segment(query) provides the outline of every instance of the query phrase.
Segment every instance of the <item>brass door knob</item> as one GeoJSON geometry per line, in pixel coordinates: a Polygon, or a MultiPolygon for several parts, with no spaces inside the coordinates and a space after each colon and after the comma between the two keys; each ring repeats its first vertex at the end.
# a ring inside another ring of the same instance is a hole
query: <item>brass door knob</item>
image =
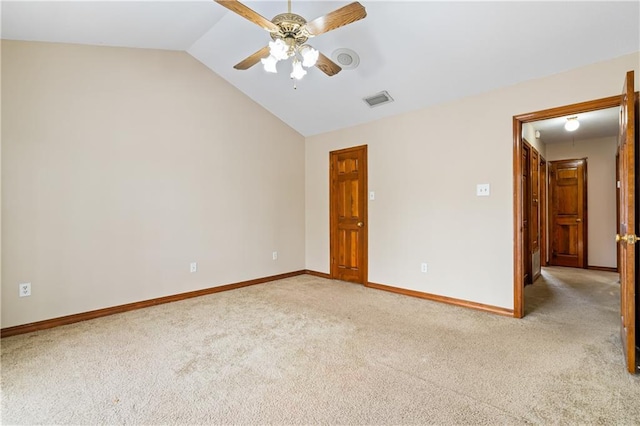
{"type": "Polygon", "coordinates": [[[576,222],[581,222],[582,221],[579,217],[578,219],[577,217],[576,222]]]}
{"type": "Polygon", "coordinates": [[[634,234],[630,234],[622,236],[618,234],[616,234],[616,242],[624,241],[626,243],[632,245],[636,243],[640,239],[634,234]]]}
{"type": "Polygon", "coordinates": [[[364,225],[364,223],[362,222],[358,222],[357,225],[359,227],[363,227],[364,225]]]}

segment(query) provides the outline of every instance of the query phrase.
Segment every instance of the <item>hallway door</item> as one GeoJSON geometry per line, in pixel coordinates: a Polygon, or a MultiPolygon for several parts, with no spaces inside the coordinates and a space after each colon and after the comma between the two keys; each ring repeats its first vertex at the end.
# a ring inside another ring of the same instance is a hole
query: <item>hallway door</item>
{"type": "Polygon", "coordinates": [[[521,163],[522,178],[522,200],[523,204],[522,208],[523,214],[522,222],[523,232],[523,245],[522,249],[523,255],[523,279],[524,285],[533,284],[533,270],[531,244],[530,217],[531,212],[530,173],[531,146],[523,140],[521,163]]]}
{"type": "Polygon", "coordinates": [[[637,282],[636,269],[638,262],[635,246],[637,239],[636,221],[637,217],[636,200],[636,172],[635,156],[638,149],[638,136],[635,124],[637,119],[636,110],[636,98],[634,90],[634,74],[631,70],[627,74],[622,93],[620,113],[620,132],[618,146],[620,185],[620,226],[619,233],[616,238],[620,245],[621,319],[621,338],[628,371],[633,373],[637,370],[636,357],[636,304],[637,282]]]}
{"type": "Polygon", "coordinates": [[[550,264],[556,266],[564,266],[582,268],[587,267],[587,166],[586,159],[558,160],[550,163],[550,201],[551,247],[550,264]]]}
{"type": "Polygon", "coordinates": [[[541,267],[548,265],[548,246],[547,223],[548,219],[547,204],[547,190],[548,186],[547,173],[547,163],[545,159],[541,157],[540,160],[540,177],[539,181],[540,203],[540,240],[541,238],[540,248],[541,252],[540,257],[540,263],[541,267]]]}

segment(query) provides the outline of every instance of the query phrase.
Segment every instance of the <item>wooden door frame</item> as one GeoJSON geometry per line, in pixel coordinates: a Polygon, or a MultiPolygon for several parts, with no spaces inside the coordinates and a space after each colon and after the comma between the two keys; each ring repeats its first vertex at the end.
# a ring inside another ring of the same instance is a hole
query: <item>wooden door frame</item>
{"type": "Polygon", "coordinates": [[[362,150],[364,158],[363,171],[363,186],[364,190],[363,217],[364,226],[362,230],[363,244],[363,254],[362,252],[363,261],[361,266],[363,270],[362,275],[362,285],[368,285],[368,279],[368,199],[368,145],[361,145],[328,152],[329,153],[329,202],[330,230],[329,228],[330,248],[329,258],[330,264],[330,278],[336,278],[337,274],[336,270],[337,266],[332,260],[335,256],[335,246],[337,239],[336,232],[338,219],[335,215],[332,203],[332,177],[333,177],[331,168],[333,156],[339,154],[353,151],[362,150]]]}
{"type": "Polygon", "coordinates": [[[518,318],[524,317],[524,282],[523,278],[524,264],[524,258],[522,250],[523,244],[523,214],[522,181],[520,177],[522,171],[521,167],[522,145],[522,129],[524,123],[582,113],[619,106],[621,101],[621,95],[579,103],[513,116],[513,168],[514,232],[514,302],[513,317],[518,318]]]}

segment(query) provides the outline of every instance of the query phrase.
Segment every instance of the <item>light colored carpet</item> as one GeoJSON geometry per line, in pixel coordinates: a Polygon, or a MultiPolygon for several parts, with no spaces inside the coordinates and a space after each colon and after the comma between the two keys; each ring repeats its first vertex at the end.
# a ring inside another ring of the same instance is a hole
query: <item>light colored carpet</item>
{"type": "Polygon", "coordinates": [[[618,333],[619,288],[616,274],[549,267],[540,281],[526,289],[528,317],[518,320],[398,295],[306,275],[19,336],[2,339],[2,424],[508,424],[638,424],[640,420],[640,378],[626,374],[618,333]]]}

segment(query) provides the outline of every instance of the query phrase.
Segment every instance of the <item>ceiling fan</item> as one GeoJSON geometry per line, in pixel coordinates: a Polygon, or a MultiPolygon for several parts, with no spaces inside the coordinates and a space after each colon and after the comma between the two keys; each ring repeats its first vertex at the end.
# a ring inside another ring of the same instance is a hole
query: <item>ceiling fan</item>
{"type": "Polygon", "coordinates": [[[360,3],[354,2],[308,22],[301,16],[291,12],[291,0],[288,0],[288,12],[279,14],[270,21],[245,5],[236,0],[214,0],[219,4],[261,27],[270,33],[272,40],[269,44],[246,58],[233,67],[239,70],[245,70],[260,62],[268,72],[277,72],[276,65],[278,61],[292,58],[292,67],[291,78],[301,79],[307,72],[304,68],[315,66],[327,75],[332,76],[340,72],[342,68],[330,59],[306,43],[309,38],[322,34],[357,21],[366,17],[366,10],[360,3]]]}

